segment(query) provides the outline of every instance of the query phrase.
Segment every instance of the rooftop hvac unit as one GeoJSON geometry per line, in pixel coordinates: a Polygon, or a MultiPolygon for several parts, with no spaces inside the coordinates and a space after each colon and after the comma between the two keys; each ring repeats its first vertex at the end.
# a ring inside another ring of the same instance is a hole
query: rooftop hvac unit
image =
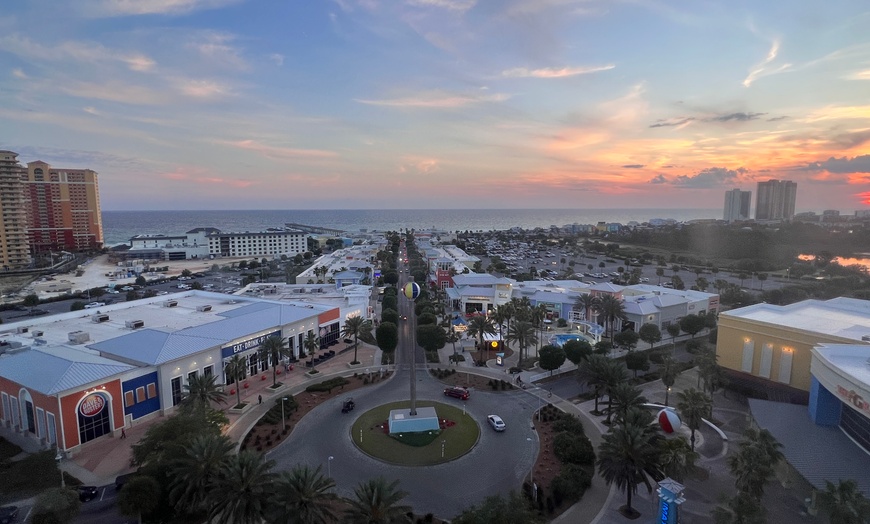
{"type": "Polygon", "coordinates": [[[17,326],[16,332],[19,334],[27,333],[29,331],[29,327],[27,326],[19,326],[18,328],[17,326]]]}
{"type": "Polygon", "coordinates": [[[212,310],[212,306],[210,305],[199,305],[201,306],[197,306],[196,310],[200,312],[208,312],[212,310]]]}
{"type": "Polygon", "coordinates": [[[136,329],[144,327],[144,321],[142,320],[129,320],[125,322],[125,326],[128,328],[132,329],[136,329]]]}
{"type": "Polygon", "coordinates": [[[82,344],[90,340],[89,332],[79,331],[73,331],[68,334],[68,338],[71,343],[76,344],[82,344]]]}
{"type": "Polygon", "coordinates": [[[92,322],[96,323],[100,323],[105,322],[109,320],[109,315],[107,314],[96,314],[91,317],[92,322]]]}
{"type": "Polygon", "coordinates": [[[163,307],[167,307],[171,308],[172,307],[176,307],[178,304],[179,303],[175,300],[168,300],[163,302],[163,307]]]}
{"type": "Polygon", "coordinates": [[[39,337],[42,337],[44,333],[42,330],[35,330],[31,332],[33,338],[35,339],[39,337]]]}
{"type": "Polygon", "coordinates": [[[870,342],[870,335],[863,335],[861,338],[862,341],[870,342]]]}

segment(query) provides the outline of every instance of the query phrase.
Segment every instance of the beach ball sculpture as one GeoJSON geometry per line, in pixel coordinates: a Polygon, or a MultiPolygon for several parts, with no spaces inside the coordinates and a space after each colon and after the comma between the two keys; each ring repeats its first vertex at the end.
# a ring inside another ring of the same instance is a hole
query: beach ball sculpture
{"type": "Polygon", "coordinates": [[[667,409],[663,409],[658,413],[657,418],[658,422],[662,430],[667,434],[672,434],[681,427],[681,420],[675,411],[667,409]]]}
{"type": "Polygon", "coordinates": [[[417,283],[412,282],[406,284],[403,289],[403,292],[406,297],[411,300],[416,300],[420,296],[421,288],[417,283]]]}

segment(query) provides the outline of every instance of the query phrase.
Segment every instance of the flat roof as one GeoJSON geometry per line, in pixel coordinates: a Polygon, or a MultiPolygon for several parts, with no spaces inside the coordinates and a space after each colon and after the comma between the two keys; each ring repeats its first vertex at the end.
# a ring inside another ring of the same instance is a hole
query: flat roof
{"type": "Polygon", "coordinates": [[[858,384],[863,384],[870,388],[870,346],[866,345],[834,344],[820,344],[813,349],[814,353],[821,359],[825,361],[832,367],[837,369],[858,384]]]}
{"type": "Polygon", "coordinates": [[[808,300],[784,306],[763,303],[723,312],[721,315],[749,320],[858,341],[862,341],[862,337],[870,335],[870,301],[839,298],[826,301],[808,300]]]}

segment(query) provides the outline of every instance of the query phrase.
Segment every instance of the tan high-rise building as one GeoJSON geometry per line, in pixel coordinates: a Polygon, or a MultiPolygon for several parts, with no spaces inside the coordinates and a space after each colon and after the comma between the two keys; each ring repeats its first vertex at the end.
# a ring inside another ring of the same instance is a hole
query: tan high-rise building
{"type": "Polygon", "coordinates": [[[24,205],[23,190],[24,186],[21,179],[24,169],[17,161],[17,154],[11,151],[1,150],[0,155],[0,213],[2,213],[2,222],[0,222],[0,269],[5,270],[24,268],[29,266],[31,261],[26,229],[27,225],[26,209],[24,205]]]}
{"type": "Polygon", "coordinates": [[[101,249],[103,242],[103,235],[97,173],[89,169],[75,169],[55,168],[42,161],[28,162],[26,173],[23,178],[28,219],[28,235],[32,253],[44,253],[54,251],[83,251],[101,249]]]}

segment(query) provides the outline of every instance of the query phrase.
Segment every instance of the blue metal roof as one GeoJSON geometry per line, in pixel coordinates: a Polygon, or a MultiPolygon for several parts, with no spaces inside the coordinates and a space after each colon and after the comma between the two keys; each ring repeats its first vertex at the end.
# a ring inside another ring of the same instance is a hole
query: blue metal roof
{"type": "Polygon", "coordinates": [[[49,349],[32,349],[0,359],[0,375],[7,379],[44,394],[52,395],[108,378],[132,369],[132,366],[78,350],[64,347],[57,347],[49,349]]]}

